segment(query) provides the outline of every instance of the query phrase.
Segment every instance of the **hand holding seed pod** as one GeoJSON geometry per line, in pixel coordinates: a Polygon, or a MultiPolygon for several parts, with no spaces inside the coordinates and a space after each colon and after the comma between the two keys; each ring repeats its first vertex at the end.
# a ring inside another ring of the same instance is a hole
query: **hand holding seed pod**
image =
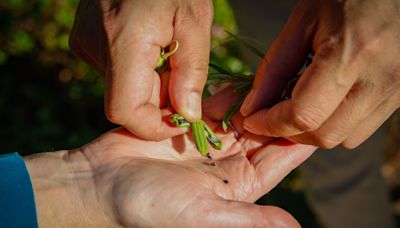
{"type": "Polygon", "coordinates": [[[199,151],[202,156],[206,156],[209,154],[208,145],[209,143],[214,149],[219,150],[223,149],[222,148],[222,142],[203,120],[201,120],[191,123],[184,119],[184,117],[178,114],[173,114],[169,119],[170,122],[176,125],[176,127],[186,127],[191,129],[196,146],[197,150],[199,151]]]}
{"type": "MultiPolygon", "coordinates": [[[[214,69],[216,73],[209,74],[207,82],[208,85],[212,84],[229,83],[233,84],[234,90],[240,97],[229,109],[226,113],[222,122],[222,129],[226,132],[228,129],[229,124],[228,123],[231,118],[239,109],[244,100],[245,96],[249,93],[253,83],[254,75],[248,75],[230,72],[217,65],[211,63],[210,67],[214,69]]],[[[208,155],[208,145],[206,141],[214,148],[218,150],[222,149],[222,143],[210,128],[202,120],[191,123],[187,121],[184,117],[178,114],[175,114],[170,117],[169,121],[179,127],[186,127],[191,129],[195,140],[196,146],[201,155],[206,156],[208,155]]],[[[157,71],[160,72],[164,71],[167,67],[167,61],[170,56],[175,53],[179,45],[178,41],[173,41],[170,43],[175,45],[170,52],[171,47],[161,48],[160,58],[157,67],[157,71]]],[[[245,41],[231,33],[229,33],[232,37],[248,48],[261,58],[263,57],[262,52],[258,50],[245,41]]]]}
{"type": "MultiPolygon", "coordinates": [[[[192,130],[193,135],[197,149],[202,156],[207,156],[209,152],[208,151],[208,143],[210,143],[212,147],[218,150],[222,149],[222,143],[211,129],[207,125],[204,121],[200,120],[192,123],[188,122],[184,117],[178,114],[173,114],[169,119],[170,122],[181,128],[186,127],[192,130]]],[[[168,58],[174,54],[178,50],[179,46],[179,41],[174,40],[165,48],[161,48],[160,55],[156,68],[157,72],[162,73],[168,66],[168,58]]]]}
{"type": "Polygon", "coordinates": [[[75,21],[70,38],[70,45],[75,54],[92,66],[105,78],[105,113],[108,120],[116,125],[122,125],[132,133],[143,139],[159,141],[185,133],[182,129],[173,128],[163,120],[165,104],[159,101],[164,97],[160,89],[160,81],[157,72],[161,72],[166,66],[166,60],[177,48],[174,42],[167,44],[172,40],[179,40],[182,48],[174,54],[174,63],[171,67],[170,78],[167,73],[162,79],[168,78],[171,83],[163,83],[168,87],[171,105],[188,119],[192,121],[201,118],[201,91],[204,86],[207,75],[207,64],[209,60],[210,38],[213,15],[212,0],[170,0],[166,1],[160,0],[106,1],[80,0],[77,9],[75,21]],[[111,12],[121,12],[106,17],[111,12]],[[160,47],[165,48],[160,55],[160,47]],[[169,45],[172,49],[165,49],[169,45]],[[124,4],[130,2],[135,4],[124,4]]]}

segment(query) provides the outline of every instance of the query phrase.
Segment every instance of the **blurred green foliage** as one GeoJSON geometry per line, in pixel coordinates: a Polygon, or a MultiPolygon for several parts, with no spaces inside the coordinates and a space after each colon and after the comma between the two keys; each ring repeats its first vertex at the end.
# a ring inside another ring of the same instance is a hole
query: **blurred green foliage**
{"type": "Polygon", "coordinates": [[[90,68],[86,64],[79,60],[69,51],[68,42],[69,33],[71,29],[78,0],[2,0],[0,5],[0,118],[2,129],[0,133],[0,147],[2,152],[18,151],[23,154],[65,148],[73,148],[88,142],[111,127],[104,117],[102,100],[104,87],[101,78],[90,68]]]}
{"type": "Polygon", "coordinates": [[[229,4],[227,0],[214,0],[214,25],[212,29],[212,47],[211,52],[210,61],[232,72],[239,73],[245,73],[250,71],[243,63],[240,59],[240,52],[238,43],[225,31],[228,31],[233,33],[237,32],[237,29],[233,11],[229,4]]]}
{"type": "MultiPolygon", "coordinates": [[[[78,147],[90,141],[102,133],[114,127],[106,120],[103,110],[103,94],[104,86],[101,77],[92,69],[73,55],[70,51],[68,45],[68,38],[73,22],[78,0],[1,0],[0,5],[0,120],[1,125],[0,138],[0,153],[17,151],[22,154],[78,147]]],[[[237,42],[232,42],[230,36],[224,31],[237,32],[232,10],[226,0],[214,0],[215,14],[213,30],[211,61],[233,72],[245,73],[250,71],[240,59],[240,52],[237,42]]],[[[298,179],[294,172],[291,177],[287,179],[258,203],[279,205],[294,214],[304,226],[311,228],[314,224],[314,220],[304,200],[304,195],[300,188],[293,187],[298,179]]]]}

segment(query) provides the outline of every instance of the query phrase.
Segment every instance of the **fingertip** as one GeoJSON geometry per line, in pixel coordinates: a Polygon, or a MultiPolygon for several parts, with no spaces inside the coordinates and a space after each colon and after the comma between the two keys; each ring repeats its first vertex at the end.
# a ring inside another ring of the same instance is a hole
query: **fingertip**
{"type": "Polygon", "coordinates": [[[267,227],[294,228],[301,227],[297,220],[288,212],[281,208],[274,206],[253,206],[253,209],[250,222],[246,225],[249,227],[267,227]]]}
{"type": "Polygon", "coordinates": [[[246,97],[240,109],[240,113],[244,116],[246,117],[246,116],[250,115],[252,107],[254,94],[254,90],[252,89],[246,97]]]}
{"type": "Polygon", "coordinates": [[[177,98],[177,102],[175,104],[178,106],[175,109],[190,122],[193,122],[201,119],[202,115],[202,108],[201,103],[202,101],[201,96],[202,95],[197,92],[190,92],[189,94],[185,96],[186,95],[177,98]]]}
{"type": "Polygon", "coordinates": [[[283,209],[279,208],[275,206],[265,206],[242,202],[234,201],[229,201],[222,204],[217,205],[213,204],[212,213],[213,217],[206,217],[202,219],[215,227],[219,226],[228,227],[291,227],[289,228],[297,227],[301,227],[294,217],[288,212],[283,209]]]}
{"type": "Polygon", "coordinates": [[[267,121],[265,117],[267,115],[268,109],[264,109],[260,111],[249,116],[244,120],[243,125],[244,129],[245,129],[251,133],[258,135],[261,135],[275,137],[268,129],[267,127],[268,125],[267,121]]]}
{"type": "Polygon", "coordinates": [[[247,131],[254,134],[258,135],[258,134],[257,130],[253,127],[253,121],[251,117],[247,118],[246,118],[243,123],[243,128],[247,131]]]}
{"type": "Polygon", "coordinates": [[[274,220],[272,220],[271,228],[272,227],[281,227],[296,228],[300,228],[301,226],[299,222],[288,212],[280,208],[271,206],[268,206],[268,214],[273,213],[274,215],[274,220]]]}

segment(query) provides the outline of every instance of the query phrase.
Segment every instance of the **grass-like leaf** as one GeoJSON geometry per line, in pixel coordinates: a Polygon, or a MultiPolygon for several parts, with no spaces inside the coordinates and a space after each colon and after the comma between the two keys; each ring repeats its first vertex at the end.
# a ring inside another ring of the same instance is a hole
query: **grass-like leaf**
{"type": "Polygon", "coordinates": [[[213,69],[217,71],[218,73],[228,75],[232,75],[233,73],[228,71],[217,65],[213,63],[209,63],[209,66],[213,69]]]}
{"type": "Polygon", "coordinates": [[[234,91],[238,94],[246,94],[250,91],[252,86],[252,82],[242,82],[244,83],[239,83],[234,86],[234,91]]]}
{"type": "Polygon", "coordinates": [[[243,102],[245,97],[243,96],[242,96],[230,107],[226,113],[222,122],[222,127],[225,132],[227,132],[228,128],[228,122],[232,117],[239,109],[241,106],[243,102]]]}
{"type": "Polygon", "coordinates": [[[241,44],[244,46],[256,55],[262,59],[264,58],[265,53],[257,48],[255,47],[251,44],[245,40],[226,30],[224,31],[227,32],[227,33],[241,44]]]}

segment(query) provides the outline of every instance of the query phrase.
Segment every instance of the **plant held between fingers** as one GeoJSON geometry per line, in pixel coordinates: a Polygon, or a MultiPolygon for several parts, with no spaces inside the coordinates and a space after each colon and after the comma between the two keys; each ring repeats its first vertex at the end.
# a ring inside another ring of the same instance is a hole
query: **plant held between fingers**
{"type": "MultiPolygon", "coordinates": [[[[169,119],[170,122],[174,124],[178,127],[186,127],[191,129],[196,146],[197,149],[202,156],[208,156],[209,152],[208,147],[208,143],[214,148],[220,151],[222,147],[222,143],[212,130],[209,128],[205,122],[201,120],[191,123],[187,121],[184,117],[179,114],[173,114],[169,119]]],[[[179,47],[179,41],[174,40],[165,48],[161,48],[160,53],[160,57],[157,63],[156,68],[156,72],[160,73],[164,72],[168,66],[168,61],[169,57],[173,55],[177,51],[179,47]]]]}
{"type": "MultiPolygon", "coordinates": [[[[232,117],[240,108],[246,96],[251,90],[255,76],[254,74],[244,74],[231,72],[215,64],[211,63],[209,65],[215,72],[209,74],[207,79],[206,88],[211,85],[216,85],[224,83],[232,84],[234,90],[239,96],[238,100],[231,106],[225,114],[222,123],[222,129],[226,132],[230,126],[229,122],[232,117]]],[[[179,127],[186,127],[191,129],[198,150],[202,156],[208,156],[208,144],[219,151],[222,147],[222,143],[213,131],[209,128],[205,122],[201,120],[191,123],[184,119],[184,117],[179,114],[173,114],[169,119],[169,121],[179,127]]],[[[164,71],[168,66],[168,58],[174,54],[178,50],[179,42],[174,40],[165,48],[161,48],[159,61],[158,61],[156,70],[160,73],[164,71]]],[[[229,32],[227,32],[232,38],[262,59],[264,56],[263,52],[256,48],[251,44],[245,40],[229,32]]],[[[301,72],[300,70],[299,76],[290,81],[282,95],[280,99],[289,99],[291,96],[291,92],[294,87],[301,72]]],[[[307,67],[311,62],[312,56],[309,56],[304,66],[307,67]]]]}
{"type": "Polygon", "coordinates": [[[202,120],[197,121],[192,123],[189,123],[184,117],[179,114],[173,114],[169,119],[170,122],[174,124],[178,127],[185,127],[191,129],[196,146],[197,150],[199,151],[202,156],[208,156],[209,152],[208,148],[208,144],[210,144],[213,148],[217,150],[221,150],[222,148],[222,143],[221,141],[205,122],[202,120]]]}

